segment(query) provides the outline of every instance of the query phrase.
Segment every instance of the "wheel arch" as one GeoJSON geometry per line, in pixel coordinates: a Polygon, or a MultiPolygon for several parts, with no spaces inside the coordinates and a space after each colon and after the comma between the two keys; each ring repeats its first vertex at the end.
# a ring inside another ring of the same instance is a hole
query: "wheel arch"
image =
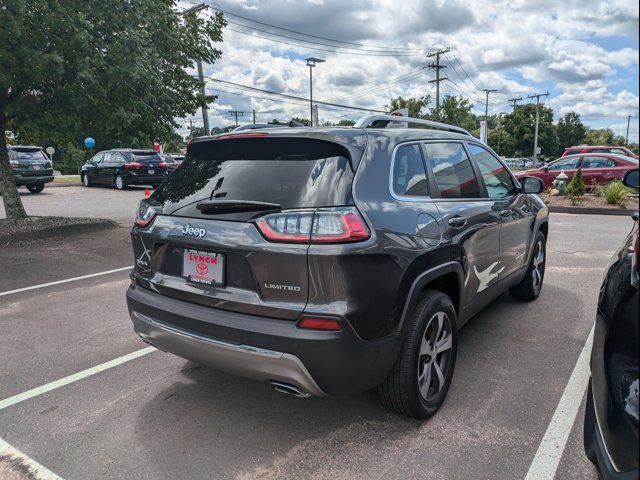
{"type": "Polygon", "coordinates": [[[464,276],[462,266],[457,262],[452,261],[427,270],[418,275],[413,281],[408,293],[398,326],[398,333],[405,329],[407,317],[411,315],[420,297],[425,290],[434,290],[439,291],[449,296],[453,304],[457,314],[459,314],[461,309],[460,300],[463,287],[463,280],[464,276]]]}

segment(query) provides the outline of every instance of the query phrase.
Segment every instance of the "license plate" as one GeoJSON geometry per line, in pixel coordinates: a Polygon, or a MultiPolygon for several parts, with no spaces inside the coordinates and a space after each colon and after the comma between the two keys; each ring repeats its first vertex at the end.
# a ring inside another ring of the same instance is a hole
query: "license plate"
{"type": "Polygon", "coordinates": [[[185,249],[183,255],[183,277],[192,282],[203,284],[220,286],[224,284],[224,256],[221,254],[185,249]]]}
{"type": "Polygon", "coordinates": [[[41,168],[41,166],[39,165],[33,165],[33,170],[40,170],[41,168]]]}
{"type": "Polygon", "coordinates": [[[148,172],[148,174],[154,174],[155,172],[155,170],[151,169],[149,169],[148,172]]]}

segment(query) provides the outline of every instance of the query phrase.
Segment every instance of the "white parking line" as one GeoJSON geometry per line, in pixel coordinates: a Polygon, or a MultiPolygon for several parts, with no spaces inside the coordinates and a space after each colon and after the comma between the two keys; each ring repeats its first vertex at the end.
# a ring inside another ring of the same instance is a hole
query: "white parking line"
{"type": "MultiPolygon", "coordinates": [[[[34,478],[38,480],[63,480],[63,479],[25,454],[16,449],[1,438],[0,439],[0,474],[6,474],[7,476],[11,473],[16,472],[22,473],[25,467],[29,468],[31,475],[23,476],[21,475],[15,477],[16,478],[34,478]]],[[[8,478],[15,478],[12,476],[8,478]]]]}
{"type": "Polygon", "coordinates": [[[91,278],[127,270],[131,270],[133,266],[124,267],[115,269],[86,275],[61,280],[17,289],[3,292],[0,292],[0,297],[8,295],[22,292],[57,285],[75,281],[84,279],[91,278]]]}
{"type": "Polygon", "coordinates": [[[156,351],[155,347],[146,347],[142,349],[90,368],[77,373],[13,396],[0,401],[0,410],[32,398],[45,393],[88,377],[127,362],[156,351]]]}
{"type": "Polygon", "coordinates": [[[594,328],[592,328],[585,343],[557,407],[528,471],[525,480],[553,480],[559,464],[578,411],[581,405],[583,396],[587,385],[590,373],[589,361],[593,339],[594,328]]]}

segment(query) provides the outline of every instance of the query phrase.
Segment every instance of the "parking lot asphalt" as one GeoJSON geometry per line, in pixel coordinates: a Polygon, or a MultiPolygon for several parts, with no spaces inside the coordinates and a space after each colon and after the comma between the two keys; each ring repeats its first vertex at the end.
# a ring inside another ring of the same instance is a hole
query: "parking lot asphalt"
{"type": "MultiPolygon", "coordinates": [[[[133,186],[124,191],[119,191],[111,187],[98,187],[71,186],[67,187],[45,187],[42,193],[32,194],[20,187],[19,192],[27,213],[32,215],[105,218],[124,224],[130,224],[135,212],[138,200],[145,196],[145,186],[133,186]]],[[[0,218],[5,218],[6,215],[1,201],[0,204],[0,218]]]]}
{"type": "MultiPolygon", "coordinates": [[[[119,478],[264,478],[333,478],[516,479],[525,477],[578,359],[593,323],[599,285],[611,254],[633,225],[628,218],[552,214],[545,285],[538,301],[523,304],[504,294],[462,329],[454,380],[444,407],[426,423],[404,419],[381,408],[373,391],[354,396],[299,399],[278,394],[264,384],[221,373],[161,352],[156,351],[0,409],[0,438],[65,479],[119,478]]],[[[123,295],[128,283],[126,270],[106,275],[0,297],[0,401],[145,348],[132,331],[123,295]]],[[[55,239],[47,243],[72,244],[76,250],[47,265],[47,278],[63,279],[131,264],[127,227],[111,231],[112,241],[84,235],[74,239],[55,239]],[[99,262],[84,250],[94,248],[98,241],[103,252],[99,262]]],[[[594,479],[598,476],[582,451],[582,404],[554,478],[594,479]]],[[[0,292],[12,286],[41,283],[34,277],[23,278],[48,252],[36,242],[24,250],[38,253],[26,259],[21,271],[0,270],[0,292]]],[[[49,205],[51,211],[67,207],[49,205]]]]}

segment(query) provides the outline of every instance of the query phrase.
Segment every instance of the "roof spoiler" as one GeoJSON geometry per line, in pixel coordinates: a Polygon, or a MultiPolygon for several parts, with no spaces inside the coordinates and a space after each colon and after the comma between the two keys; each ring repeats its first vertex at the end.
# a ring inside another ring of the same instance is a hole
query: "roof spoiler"
{"type": "Polygon", "coordinates": [[[395,122],[406,123],[413,123],[427,126],[432,128],[473,136],[468,131],[460,127],[424,119],[391,115],[371,115],[362,117],[355,123],[354,128],[385,128],[391,123],[395,122]]]}

